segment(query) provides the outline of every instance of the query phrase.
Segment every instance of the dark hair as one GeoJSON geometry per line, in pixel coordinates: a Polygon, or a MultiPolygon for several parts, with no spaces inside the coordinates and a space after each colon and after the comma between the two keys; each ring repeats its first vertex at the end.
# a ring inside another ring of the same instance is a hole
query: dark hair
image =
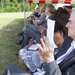
{"type": "Polygon", "coordinates": [[[62,10],[64,8],[62,7],[58,7],[58,10],[62,10]]]}
{"type": "Polygon", "coordinates": [[[72,9],[74,7],[72,6],[64,6],[64,8],[72,9]]]}
{"type": "Polygon", "coordinates": [[[61,32],[62,31],[64,35],[65,38],[67,35],[67,30],[66,25],[68,21],[70,16],[68,12],[64,9],[61,10],[56,10],[55,14],[53,15],[52,20],[55,20],[55,27],[54,32],[60,31],[61,32]]]}

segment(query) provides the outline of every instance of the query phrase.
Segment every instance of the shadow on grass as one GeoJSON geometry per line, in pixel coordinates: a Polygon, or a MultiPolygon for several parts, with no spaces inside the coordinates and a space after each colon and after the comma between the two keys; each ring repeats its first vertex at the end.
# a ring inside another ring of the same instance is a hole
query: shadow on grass
{"type": "Polygon", "coordinates": [[[13,42],[17,39],[20,39],[21,37],[17,35],[22,29],[24,26],[24,22],[23,18],[21,19],[16,19],[14,20],[6,26],[3,27],[0,31],[0,75],[2,75],[6,68],[11,65],[19,65],[18,56],[15,55],[16,52],[19,52],[20,48],[20,46],[18,46],[13,42]]]}

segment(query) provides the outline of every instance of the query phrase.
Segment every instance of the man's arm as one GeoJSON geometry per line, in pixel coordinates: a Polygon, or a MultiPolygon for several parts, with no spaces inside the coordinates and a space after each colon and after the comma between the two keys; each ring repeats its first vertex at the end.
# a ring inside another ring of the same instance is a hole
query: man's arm
{"type": "Polygon", "coordinates": [[[59,67],[55,61],[54,56],[54,50],[51,46],[49,42],[49,39],[46,37],[42,38],[44,39],[41,38],[41,41],[42,45],[38,45],[40,51],[39,52],[40,59],[41,59],[44,64],[44,69],[46,72],[46,74],[44,75],[62,75],[60,70],[59,67]]]}
{"type": "Polygon", "coordinates": [[[46,16],[45,14],[43,15],[39,18],[39,20],[38,24],[41,25],[42,25],[45,20],[46,16]]]}
{"type": "Polygon", "coordinates": [[[55,61],[51,61],[53,62],[48,63],[43,66],[45,71],[46,71],[45,75],[62,75],[59,67],[55,61]]]}

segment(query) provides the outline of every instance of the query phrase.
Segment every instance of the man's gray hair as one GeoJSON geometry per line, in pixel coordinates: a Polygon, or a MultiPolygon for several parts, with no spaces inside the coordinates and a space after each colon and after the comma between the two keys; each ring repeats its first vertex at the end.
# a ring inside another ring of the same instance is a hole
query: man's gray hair
{"type": "Polygon", "coordinates": [[[47,7],[50,13],[53,14],[54,14],[55,10],[55,7],[52,5],[48,5],[47,7]]]}
{"type": "Polygon", "coordinates": [[[42,7],[39,9],[43,12],[45,12],[45,7],[42,7]]]}

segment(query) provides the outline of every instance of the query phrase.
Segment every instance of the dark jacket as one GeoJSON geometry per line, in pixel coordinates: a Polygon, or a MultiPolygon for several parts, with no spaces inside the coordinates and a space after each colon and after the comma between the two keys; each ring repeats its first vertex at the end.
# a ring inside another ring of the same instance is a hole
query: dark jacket
{"type": "MultiPolygon", "coordinates": [[[[75,49],[58,66],[57,63],[55,61],[51,62],[45,65],[44,65],[44,68],[46,72],[46,75],[75,75],[75,49]]],[[[64,42],[62,46],[61,49],[65,49],[63,51],[61,51],[58,54],[57,58],[60,57],[61,55],[64,54],[68,49],[69,48],[72,41],[72,39],[68,37],[64,42]],[[64,51],[65,50],[65,51],[64,51]]]]}
{"type": "Polygon", "coordinates": [[[55,56],[55,60],[56,59],[66,52],[71,45],[72,40],[73,42],[72,38],[68,37],[66,37],[62,45],[59,49],[59,51],[57,55],[55,56]]]}
{"type": "MultiPolygon", "coordinates": [[[[42,24],[43,27],[47,28],[47,20],[46,18],[42,24]]],[[[52,15],[48,17],[48,19],[52,19],[52,16],[54,15],[52,15]]]]}
{"type": "Polygon", "coordinates": [[[59,67],[55,61],[48,63],[48,64],[44,65],[44,69],[45,69],[46,73],[45,75],[75,75],[75,49],[59,64],[59,67]],[[60,67],[60,68],[59,68],[60,67]]]}
{"type": "Polygon", "coordinates": [[[42,25],[43,21],[44,22],[46,15],[44,13],[39,17],[39,21],[38,24],[41,25],[42,25]]]}

